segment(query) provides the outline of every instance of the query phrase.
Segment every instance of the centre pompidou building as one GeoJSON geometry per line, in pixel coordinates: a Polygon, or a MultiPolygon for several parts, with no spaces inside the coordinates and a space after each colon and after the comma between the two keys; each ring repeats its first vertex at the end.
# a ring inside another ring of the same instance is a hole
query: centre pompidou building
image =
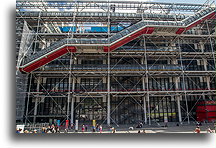
{"type": "Polygon", "coordinates": [[[203,4],[143,2],[127,1],[89,1],[85,0],[69,1],[53,1],[47,0],[41,1],[25,0],[17,0],[16,5],[16,80],[17,92],[16,119],[17,123],[33,124],[40,123],[55,123],[58,119],[63,125],[66,121],[72,124],[77,120],[81,123],[87,124],[95,120],[100,124],[114,124],[114,125],[143,123],[151,125],[162,122],[177,122],[214,121],[216,117],[215,108],[216,104],[215,71],[215,8],[214,1],[203,4]]]}

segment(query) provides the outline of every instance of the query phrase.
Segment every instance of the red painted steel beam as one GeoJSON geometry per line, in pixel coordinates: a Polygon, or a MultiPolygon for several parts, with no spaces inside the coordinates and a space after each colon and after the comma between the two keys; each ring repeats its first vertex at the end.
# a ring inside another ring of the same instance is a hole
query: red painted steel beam
{"type": "Polygon", "coordinates": [[[184,32],[185,30],[185,28],[179,28],[176,32],[176,34],[180,34],[184,32]]]}
{"type": "Polygon", "coordinates": [[[189,26],[185,28],[187,29],[185,30],[188,30],[195,26],[199,24],[205,20],[210,19],[213,17],[215,17],[216,12],[214,12],[205,17],[200,20],[199,20],[196,22],[195,22],[189,26]]]}
{"type": "Polygon", "coordinates": [[[210,19],[214,19],[216,14],[216,12],[214,12],[201,19],[188,26],[185,28],[179,28],[176,32],[176,34],[180,34],[183,33],[183,32],[188,30],[194,27],[199,24],[205,20],[210,19]]]}
{"type": "Polygon", "coordinates": [[[20,68],[20,71],[23,72],[29,72],[33,71],[42,66],[56,59],[65,54],[69,52],[76,52],[76,47],[72,46],[67,46],[65,47],[64,47],[50,54],[45,57],[44,57],[39,60],[34,62],[27,66],[23,68],[20,68]]]}
{"type": "Polygon", "coordinates": [[[152,34],[154,30],[154,27],[148,27],[144,28],[142,30],[138,31],[131,35],[121,40],[110,46],[105,46],[104,48],[104,52],[107,52],[112,51],[117,48],[120,47],[125,44],[133,40],[143,34],[152,34]]]}

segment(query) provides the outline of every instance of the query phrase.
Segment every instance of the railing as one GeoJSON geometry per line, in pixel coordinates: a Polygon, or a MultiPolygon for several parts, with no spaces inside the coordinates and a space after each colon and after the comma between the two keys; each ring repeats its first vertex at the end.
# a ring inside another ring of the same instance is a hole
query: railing
{"type": "Polygon", "coordinates": [[[198,12],[194,15],[187,18],[182,21],[185,25],[188,25],[195,21],[208,14],[209,12],[214,11],[215,11],[215,8],[210,8],[212,7],[208,8],[202,10],[198,12]]]}
{"type": "Polygon", "coordinates": [[[142,47],[135,47],[131,48],[130,46],[125,46],[121,47],[115,50],[117,53],[118,51],[125,52],[123,51],[130,52],[144,52],[142,51],[151,52],[158,52],[156,51],[161,52],[174,52],[179,50],[177,49],[171,49],[157,48],[152,48],[148,47],[145,49],[142,47]]]}
{"type": "MultiPolygon", "coordinates": [[[[163,87],[157,88],[153,88],[153,87],[146,89],[142,89],[140,84],[138,87],[131,86],[126,88],[123,86],[122,88],[122,84],[117,86],[118,85],[111,85],[111,92],[134,92],[141,91],[139,92],[154,91],[162,91],[160,92],[167,91],[184,91],[183,87],[178,89],[177,90],[174,86],[174,83],[168,83],[168,85],[172,85],[172,87],[166,88],[161,88],[163,87]]],[[[89,93],[90,92],[107,92],[106,86],[102,86],[101,88],[98,87],[94,89],[83,89],[88,86],[83,85],[81,89],[78,88],[80,88],[80,84],[79,87],[75,87],[75,89],[73,90],[61,89],[57,90],[43,89],[39,90],[39,92],[38,93],[36,89],[31,89],[32,94],[33,93],[37,92],[35,93],[45,94],[49,93],[50,95],[55,94],[60,94],[70,92],[77,92],[77,93],[81,92],[85,92],[85,91],[89,93]]],[[[190,87],[192,88],[186,87],[185,91],[215,91],[215,86],[214,86],[209,89],[208,90],[207,85],[206,85],[202,87],[190,87]]],[[[105,83],[104,85],[106,85],[105,83]]]]}
{"type": "MultiPolygon", "coordinates": [[[[107,71],[108,69],[108,65],[105,64],[101,65],[95,65],[77,64],[72,66],[71,70],[76,71],[107,71]]],[[[117,65],[110,65],[110,70],[113,71],[142,71],[146,70],[146,65],[141,65],[143,64],[137,65],[133,65],[119,64],[117,65]]],[[[176,71],[181,70],[181,66],[177,65],[148,65],[147,68],[149,70],[174,70],[176,71]]],[[[45,70],[55,71],[56,70],[70,70],[69,65],[65,66],[66,67],[55,65],[47,65],[43,68],[45,68],[45,70]]]]}
{"type": "Polygon", "coordinates": [[[184,70],[189,71],[205,71],[205,69],[203,65],[185,65],[184,68],[185,66],[184,70]]]}
{"type": "Polygon", "coordinates": [[[79,38],[63,39],[57,42],[56,42],[50,46],[45,49],[42,50],[36,53],[29,57],[24,61],[24,65],[36,59],[41,56],[46,54],[56,49],[60,48],[65,45],[76,44],[90,44],[92,45],[97,44],[101,45],[102,44],[111,44],[116,41],[126,37],[134,32],[139,30],[149,24],[151,25],[152,24],[172,25],[176,24],[177,25],[183,25],[181,24],[166,22],[149,22],[141,21],[119,32],[108,39],[97,39],[79,38]]]}
{"type": "MultiPolygon", "coordinates": [[[[136,18],[142,18],[142,14],[145,19],[146,18],[158,18],[171,19],[175,19],[175,18],[179,19],[183,19],[187,16],[181,15],[171,15],[159,14],[143,13],[145,14],[135,13],[116,13],[114,12],[109,15],[112,17],[127,17],[136,18]]],[[[38,17],[40,13],[40,17],[73,17],[73,14],[75,13],[67,12],[31,12],[25,11],[27,12],[19,12],[17,15],[17,17],[21,17],[19,16],[26,17],[38,17]]],[[[107,17],[107,12],[80,12],[76,14],[76,17],[83,17],[87,16],[96,17],[107,17]]]]}
{"type": "Polygon", "coordinates": [[[24,65],[42,56],[47,54],[52,51],[60,48],[67,45],[74,45],[74,46],[78,44],[79,45],[87,44],[94,45],[104,45],[108,46],[113,44],[124,38],[125,38],[131,34],[135,33],[135,32],[140,30],[146,26],[146,25],[161,26],[177,26],[181,27],[185,25],[188,25],[206,15],[210,12],[215,11],[214,8],[208,8],[203,10],[202,10],[194,15],[182,21],[173,22],[169,21],[141,21],[121,31],[117,33],[111,37],[107,39],[102,39],[82,38],[78,38],[64,39],[57,42],[53,44],[49,47],[38,52],[32,55],[27,57],[28,58],[24,61],[24,65]]]}
{"type": "Polygon", "coordinates": [[[80,92],[81,91],[100,91],[107,90],[107,84],[103,84],[99,83],[101,84],[88,85],[82,84],[75,84],[75,90],[80,92]]]}

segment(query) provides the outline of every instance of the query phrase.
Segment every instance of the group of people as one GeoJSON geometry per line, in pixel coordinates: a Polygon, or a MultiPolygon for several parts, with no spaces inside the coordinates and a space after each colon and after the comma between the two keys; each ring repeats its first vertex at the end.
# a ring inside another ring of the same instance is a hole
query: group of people
{"type": "MultiPolygon", "coordinates": [[[[28,129],[23,130],[19,128],[16,131],[16,133],[60,133],[60,127],[56,125],[52,124],[52,125],[44,127],[41,127],[43,128],[36,130],[37,129],[26,130],[28,129]]],[[[102,125],[96,124],[97,125],[93,125],[89,130],[90,133],[92,130],[93,134],[94,132],[101,133],[103,132],[103,128],[102,125]]],[[[194,131],[192,132],[197,133],[201,133],[200,125],[201,127],[202,125],[201,123],[197,123],[197,125],[194,131]]],[[[84,125],[84,123],[81,127],[81,129],[82,133],[87,132],[88,132],[88,125],[84,125]]],[[[74,125],[69,126],[71,127],[65,128],[64,127],[64,132],[67,133],[72,130],[73,132],[74,128],[74,125]]],[[[116,129],[114,127],[110,126],[108,131],[111,133],[116,133],[116,129]]],[[[207,133],[214,133],[214,130],[211,130],[211,129],[209,126],[206,130],[207,133]]],[[[136,127],[137,128],[143,128],[143,123],[141,122],[140,121],[136,127]]],[[[138,129],[138,133],[146,133],[145,130],[138,129]]],[[[129,130],[133,130],[133,127],[129,127],[129,128],[128,133],[129,131],[129,130]]]]}
{"type": "Polygon", "coordinates": [[[27,133],[60,133],[60,131],[59,126],[55,126],[53,123],[53,125],[45,127],[42,127],[40,131],[39,129],[39,131],[35,129],[31,130],[30,130],[25,129],[23,132],[21,128],[20,130],[20,128],[16,130],[16,133],[22,133],[20,132],[27,133]]]}
{"type": "Polygon", "coordinates": [[[19,134],[20,133],[37,133],[37,130],[36,129],[32,130],[26,130],[22,131],[22,129],[18,128],[20,129],[15,130],[17,131],[15,132],[19,134]]]}
{"type": "MultiPolygon", "coordinates": [[[[194,133],[201,133],[201,131],[200,126],[197,126],[194,131],[194,133]]],[[[208,133],[214,133],[214,131],[210,129],[212,128],[208,127],[206,131],[208,133]]]]}
{"type": "Polygon", "coordinates": [[[60,131],[59,126],[52,125],[50,126],[46,127],[48,128],[44,127],[42,129],[42,133],[60,133],[60,131]]]}
{"type": "MultiPolygon", "coordinates": [[[[103,132],[103,128],[102,125],[96,124],[95,126],[93,125],[91,130],[90,131],[94,132],[92,133],[97,132],[102,133],[103,132]]],[[[87,132],[88,132],[88,125],[84,125],[84,123],[81,128],[82,133],[87,132]]],[[[112,133],[116,133],[116,129],[114,127],[110,126],[109,128],[109,132],[112,133]]]]}
{"type": "Polygon", "coordinates": [[[93,124],[92,128],[92,132],[98,132],[102,133],[103,127],[102,129],[102,125],[95,124],[97,125],[95,127],[93,124]]]}

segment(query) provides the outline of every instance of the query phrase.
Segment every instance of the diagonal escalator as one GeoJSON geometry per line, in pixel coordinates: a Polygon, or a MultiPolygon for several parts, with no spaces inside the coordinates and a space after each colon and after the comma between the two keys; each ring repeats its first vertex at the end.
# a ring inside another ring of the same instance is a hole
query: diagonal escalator
{"type": "Polygon", "coordinates": [[[23,61],[22,66],[19,67],[20,71],[25,72],[30,72],[64,55],[69,52],[75,52],[77,51],[77,47],[86,46],[98,46],[103,47],[104,52],[108,52],[112,51],[121,46],[133,40],[143,34],[152,34],[156,28],[167,27],[171,27],[176,28],[176,34],[180,34],[190,29],[205,20],[208,19],[215,17],[215,8],[210,7],[199,11],[192,16],[188,17],[185,19],[181,21],[177,21],[173,22],[169,21],[161,21],[143,20],[126,28],[123,30],[108,38],[104,38],[100,39],[96,38],[71,38],[63,39],[40,51],[30,56],[26,57],[23,61]]]}

